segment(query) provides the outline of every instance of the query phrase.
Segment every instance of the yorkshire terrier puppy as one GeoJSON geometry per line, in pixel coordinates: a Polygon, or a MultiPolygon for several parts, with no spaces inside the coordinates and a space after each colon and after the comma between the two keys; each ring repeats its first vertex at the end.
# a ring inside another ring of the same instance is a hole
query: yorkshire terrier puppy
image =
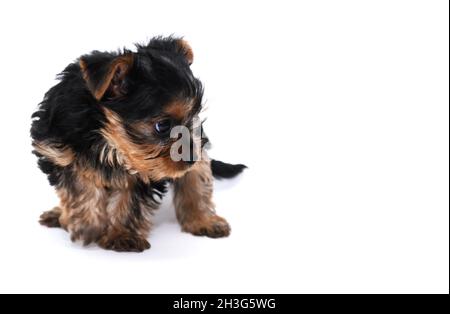
{"type": "Polygon", "coordinates": [[[156,37],[146,45],[136,45],[136,51],[125,50],[115,53],[95,51],[81,57],[67,67],[58,77],[60,81],[47,92],[37,111],[32,116],[33,120],[31,130],[33,152],[38,158],[38,166],[48,177],[50,184],[54,186],[60,199],[60,205],[42,215],[39,223],[49,227],[62,227],[70,233],[72,241],[80,240],[86,245],[96,242],[101,248],[122,252],[141,252],[151,247],[147,239],[150,230],[152,212],[156,209],[169,183],[173,184],[175,213],[183,231],[214,238],[229,236],[230,227],[226,220],[216,214],[212,200],[213,186],[213,176],[227,178],[236,176],[244,169],[245,165],[233,165],[209,159],[205,151],[208,140],[204,135],[199,137],[191,136],[185,145],[176,145],[181,139],[180,133],[173,136],[174,127],[181,127],[193,134],[202,131],[201,125],[195,123],[202,106],[203,87],[200,81],[193,76],[190,67],[193,61],[193,51],[184,39],[156,37]],[[182,153],[183,158],[173,158],[182,153]]]}

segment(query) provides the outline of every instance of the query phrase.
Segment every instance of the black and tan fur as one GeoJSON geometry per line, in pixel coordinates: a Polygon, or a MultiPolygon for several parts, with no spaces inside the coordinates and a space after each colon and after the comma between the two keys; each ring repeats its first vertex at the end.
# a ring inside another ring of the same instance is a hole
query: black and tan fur
{"type": "Polygon", "coordinates": [[[60,82],[48,91],[38,110],[34,113],[31,132],[34,150],[40,168],[47,175],[51,185],[55,186],[60,202],[59,206],[43,214],[40,221],[45,226],[63,228],[69,232],[73,241],[81,241],[85,244],[94,243],[108,250],[140,252],[151,247],[147,240],[151,225],[151,218],[170,182],[174,187],[174,204],[177,218],[183,231],[198,235],[221,237],[230,235],[230,228],[226,220],[216,214],[212,200],[213,188],[213,175],[220,177],[232,177],[241,172],[245,165],[231,165],[208,159],[205,149],[206,138],[190,144],[202,152],[201,160],[173,161],[170,155],[170,148],[176,139],[170,138],[167,131],[176,125],[183,125],[193,131],[193,121],[202,108],[203,88],[199,80],[194,77],[190,68],[193,58],[192,50],[185,40],[170,37],[165,38],[153,38],[147,45],[138,45],[135,53],[128,50],[112,53],[94,51],[71,64],[59,75],[60,82]],[[161,126],[165,126],[166,131],[161,132],[161,126]]]}

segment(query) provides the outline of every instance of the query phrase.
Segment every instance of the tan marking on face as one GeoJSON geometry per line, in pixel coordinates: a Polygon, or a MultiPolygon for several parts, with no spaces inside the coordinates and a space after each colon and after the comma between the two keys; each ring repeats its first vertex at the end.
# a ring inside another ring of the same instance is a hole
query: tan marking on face
{"type": "Polygon", "coordinates": [[[107,122],[100,132],[107,141],[110,146],[116,150],[123,162],[124,167],[132,174],[136,174],[145,182],[149,182],[149,180],[161,180],[167,178],[175,178],[183,175],[189,168],[184,162],[174,162],[170,157],[170,145],[164,146],[157,144],[137,144],[132,142],[127,133],[119,116],[110,110],[104,109],[107,122]]]}
{"type": "Polygon", "coordinates": [[[185,119],[189,116],[191,111],[192,111],[194,100],[176,100],[167,105],[164,110],[164,113],[168,115],[177,121],[181,121],[179,122],[185,121],[185,119]]]}
{"type": "Polygon", "coordinates": [[[55,164],[62,167],[65,167],[71,164],[75,159],[75,155],[71,148],[65,146],[61,146],[54,144],[46,142],[34,142],[33,145],[34,149],[40,154],[44,156],[50,160],[55,164]]]}

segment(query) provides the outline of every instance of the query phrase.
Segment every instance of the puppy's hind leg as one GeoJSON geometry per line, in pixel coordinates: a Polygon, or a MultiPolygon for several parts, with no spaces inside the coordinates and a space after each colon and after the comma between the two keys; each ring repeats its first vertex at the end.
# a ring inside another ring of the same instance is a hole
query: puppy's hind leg
{"type": "Polygon", "coordinates": [[[59,207],[55,207],[51,210],[43,213],[40,217],[39,223],[44,226],[46,226],[50,228],[59,228],[61,227],[60,220],[59,221],[62,212],[60,208],[59,207]]]}

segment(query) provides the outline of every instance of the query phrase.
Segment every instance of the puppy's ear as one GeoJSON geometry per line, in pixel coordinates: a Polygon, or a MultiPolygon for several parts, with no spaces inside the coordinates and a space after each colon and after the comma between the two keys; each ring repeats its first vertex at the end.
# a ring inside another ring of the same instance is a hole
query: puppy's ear
{"type": "Polygon", "coordinates": [[[80,68],[87,87],[94,97],[95,99],[100,100],[106,95],[109,97],[114,98],[122,96],[126,93],[126,77],[133,65],[133,53],[128,53],[117,56],[107,53],[95,52],[91,54],[83,56],[79,59],[80,68]]]}
{"type": "Polygon", "coordinates": [[[187,41],[183,39],[180,39],[176,41],[187,61],[190,66],[193,62],[194,56],[192,49],[190,45],[187,41]]]}

